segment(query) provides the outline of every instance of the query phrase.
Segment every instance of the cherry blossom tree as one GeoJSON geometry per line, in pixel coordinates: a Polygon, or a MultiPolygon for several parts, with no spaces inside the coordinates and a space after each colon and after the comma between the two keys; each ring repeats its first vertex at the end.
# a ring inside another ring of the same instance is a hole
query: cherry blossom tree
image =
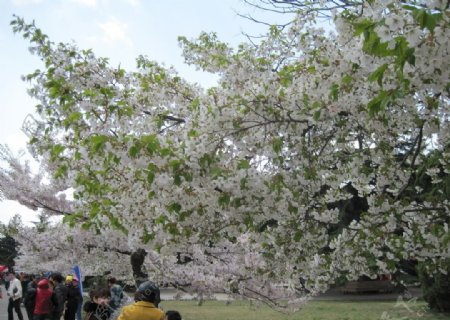
{"type": "MultiPolygon", "coordinates": [[[[184,80],[172,69],[168,69],[142,56],[137,59],[137,70],[128,72],[72,44],[54,44],[34,25],[17,18],[12,23],[14,29],[31,42],[30,50],[42,58],[46,67],[27,76],[31,95],[38,100],[37,111],[39,118],[28,128],[30,149],[49,177],[54,201],[58,191],[73,187],[75,199],[68,205],[57,206],[66,216],[62,234],[45,236],[59,242],[70,236],[76,247],[91,246],[106,265],[96,268],[112,268],[113,252],[104,247],[133,252],[139,249],[146,253],[144,265],[154,279],[179,284],[202,295],[219,291],[263,301],[275,308],[296,310],[312,296],[325,290],[342,275],[348,279],[394,272],[400,259],[410,259],[425,262],[431,275],[446,272],[445,263],[450,258],[448,222],[450,217],[447,178],[450,169],[449,84],[449,12],[445,1],[424,1],[420,4],[374,0],[341,10],[330,10],[336,31],[326,32],[316,24],[317,12],[300,15],[284,30],[273,26],[258,45],[242,43],[237,49],[219,41],[215,35],[202,33],[197,40],[180,39],[186,63],[220,76],[217,86],[205,89],[184,80]],[[339,203],[360,197],[366,200],[354,217],[343,220],[339,203]],[[416,183],[419,176],[426,176],[435,196],[422,196],[425,191],[416,183]],[[436,161],[428,161],[431,155],[438,155],[436,161]]],[[[30,205],[34,203],[18,187],[15,197],[30,205]]],[[[42,259],[57,261],[66,255],[49,256],[50,252],[42,252],[42,259]]],[[[80,255],[88,264],[91,257],[79,250],[66,256],[80,255]]],[[[10,179],[8,184],[14,185],[18,179],[10,179]]]]}

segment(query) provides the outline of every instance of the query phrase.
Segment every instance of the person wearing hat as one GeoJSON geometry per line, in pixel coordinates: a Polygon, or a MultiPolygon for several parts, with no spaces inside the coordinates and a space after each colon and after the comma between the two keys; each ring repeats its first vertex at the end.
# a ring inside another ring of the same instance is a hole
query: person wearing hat
{"type": "Polygon", "coordinates": [[[150,281],[146,281],[139,286],[135,294],[135,303],[127,306],[123,307],[121,313],[118,318],[118,320],[164,320],[165,316],[164,312],[157,307],[160,301],[160,291],[157,285],[150,281]]]}
{"type": "Polygon", "coordinates": [[[64,320],[75,320],[76,314],[79,304],[81,304],[83,300],[80,290],[78,286],[78,279],[69,274],[66,278],[66,286],[68,290],[66,306],[64,314],[64,320]]]}
{"type": "Polygon", "coordinates": [[[58,304],[57,298],[51,288],[50,289],[49,280],[44,278],[40,280],[37,284],[37,289],[35,301],[35,306],[33,314],[33,320],[45,320],[52,319],[52,315],[53,311],[57,308],[58,304]]]}

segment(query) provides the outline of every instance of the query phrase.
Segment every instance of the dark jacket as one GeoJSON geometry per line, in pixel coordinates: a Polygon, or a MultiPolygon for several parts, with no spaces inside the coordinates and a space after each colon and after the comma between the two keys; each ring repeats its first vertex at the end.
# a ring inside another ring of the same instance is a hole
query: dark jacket
{"type": "Polygon", "coordinates": [[[28,284],[26,292],[24,296],[23,302],[25,307],[28,309],[34,310],[34,308],[36,300],[37,285],[36,284],[34,281],[30,281],[28,284]]]}
{"type": "Polygon", "coordinates": [[[76,287],[71,284],[69,285],[67,285],[68,292],[67,297],[67,306],[68,308],[73,306],[77,307],[82,301],[83,299],[79,287],[76,287]]]}
{"type": "Polygon", "coordinates": [[[100,305],[91,301],[88,301],[84,304],[83,309],[87,315],[85,319],[90,320],[106,320],[110,318],[112,311],[112,309],[107,305],[100,305]]]}
{"type": "Polygon", "coordinates": [[[68,292],[68,288],[62,283],[56,283],[54,290],[53,290],[57,300],[57,306],[54,311],[55,314],[59,314],[60,315],[63,313],[64,309],[64,305],[67,299],[68,292]]]}

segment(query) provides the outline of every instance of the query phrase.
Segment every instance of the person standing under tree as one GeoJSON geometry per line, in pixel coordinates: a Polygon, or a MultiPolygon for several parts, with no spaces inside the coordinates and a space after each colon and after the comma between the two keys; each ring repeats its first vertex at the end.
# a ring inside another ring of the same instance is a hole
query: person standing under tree
{"type": "Polygon", "coordinates": [[[120,306],[122,298],[123,298],[123,290],[121,286],[119,285],[114,277],[112,277],[108,279],[108,286],[110,290],[111,296],[110,302],[109,304],[112,309],[115,310],[120,306]]]}
{"type": "Polygon", "coordinates": [[[20,280],[17,279],[14,273],[10,271],[8,274],[9,285],[8,289],[7,294],[9,298],[8,307],[8,320],[14,320],[13,312],[13,308],[18,316],[19,320],[23,320],[23,316],[20,307],[22,295],[22,288],[20,280]]]}
{"type": "Polygon", "coordinates": [[[33,320],[48,320],[52,319],[53,312],[57,307],[57,300],[55,295],[49,285],[49,280],[44,278],[38,282],[37,287],[33,320]]]}
{"type": "Polygon", "coordinates": [[[31,275],[30,278],[31,281],[28,284],[26,292],[23,296],[24,297],[23,301],[27,314],[29,320],[33,320],[33,314],[35,306],[36,300],[37,284],[39,279],[34,275],[31,275]]]}
{"type": "Polygon", "coordinates": [[[65,284],[63,276],[60,273],[56,273],[52,275],[52,279],[54,282],[54,286],[53,291],[55,295],[57,301],[57,305],[55,309],[53,311],[53,319],[56,320],[60,320],[63,315],[65,306],[65,302],[67,301],[68,289],[65,284]]]}
{"type": "Polygon", "coordinates": [[[69,274],[66,278],[66,285],[68,289],[66,308],[64,314],[64,320],[75,320],[77,311],[79,304],[82,304],[83,298],[81,294],[80,289],[78,285],[78,279],[69,274]]]}

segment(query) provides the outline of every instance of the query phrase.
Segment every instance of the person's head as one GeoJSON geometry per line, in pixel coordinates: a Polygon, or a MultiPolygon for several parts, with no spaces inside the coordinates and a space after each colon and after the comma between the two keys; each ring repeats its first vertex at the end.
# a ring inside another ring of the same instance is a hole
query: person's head
{"type": "Polygon", "coordinates": [[[13,271],[9,271],[7,274],[7,279],[10,281],[16,278],[16,276],[14,272],[13,271]]]}
{"type": "Polygon", "coordinates": [[[178,311],[170,310],[166,312],[165,313],[165,320],[182,320],[182,318],[179,312],[178,311]]]}
{"type": "Polygon", "coordinates": [[[44,278],[45,279],[41,279],[37,284],[37,287],[41,289],[48,289],[50,286],[50,282],[49,280],[44,278]]]}
{"type": "Polygon", "coordinates": [[[65,280],[67,285],[71,285],[73,280],[73,276],[71,275],[67,275],[65,280]]]}
{"type": "Polygon", "coordinates": [[[159,288],[154,282],[150,281],[146,281],[139,285],[139,286],[135,294],[135,301],[145,301],[153,303],[157,307],[160,301],[161,301],[160,296],[160,292],[159,288]]]}
{"type": "Polygon", "coordinates": [[[39,274],[35,274],[34,276],[33,274],[33,280],[32,280],[36,285],[40,279],[42,279],[41,275],[39,274]]]}
{"type": "Polygon", "coordinates": [[[77,287],[79,284],[78,278],[77,277],[73,277],[71,284],[72,282],[72,286],[77,287]]]}
{"type": "Polygon", "coordinates": [[[110,292],[109,288],[102,287],[92,290],[89,295],[92,301],[100,305],[107,305],[109,302],[110,296],[110,292]]]}
{"type": "Polygon", "coordinates": [[[52,276],[53,281],[56,283],[62,283],[64,279],[62,275],[59,273],[54,273],[52,276]]]}

